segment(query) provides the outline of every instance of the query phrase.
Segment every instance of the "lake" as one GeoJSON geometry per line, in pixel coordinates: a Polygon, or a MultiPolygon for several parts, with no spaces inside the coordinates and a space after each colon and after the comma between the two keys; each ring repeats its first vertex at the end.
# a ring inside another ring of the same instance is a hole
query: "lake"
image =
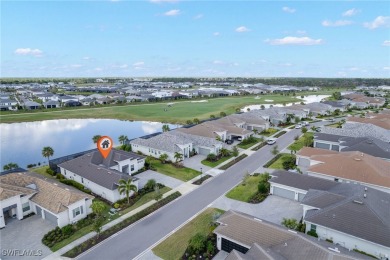
{"type": "MultiPolygon", "coordinates": [[[[54,158],[63,156],[91,149],[96,148],[96,144],[93,143],[92,138],[95,135],[107,135],[112,138],[116,146],[120,145],[118,138],[121,135],[125,135],[130,139],[162,131],[162,123],[137,121],[132,122],[108,119],[65,119],[61,120],[51,120],[35,122],[30,122],[7,124],[0,124],[1,148],[1,156],[0,165],[2,170],[4,165],[11,162],[15,163],[24,168],[29,164],[47,163],[47,158],[42,157],[42,147],[49,146],[54,149],[54,158]]],[[[171,129],[177,128],[177,125],[169,125],[171,129]]]]}
{"type": "MultiPolygon", "coordinates": [[[[266,95],[265,97],[260,95],[259,97],[258,95],[259,104],[255,105],[248,105],[241,109],[241,111],[246,112],[248,108],[251,110],[256,110],[261,109],[261,105],[264,105],[265,108],[269,108],[271,105],[274,107],[284,107],[284,105],[283,104],[270,104],[266,101],[271,102],[274,100],[267,100],[267,99],[266,95]]],[[[300,98],[302,97],[298,95],[296,97],[300,99],[306,104],[315,102],[319,102],[323,99],[328,97],[331,95],[312,95],[304,96],[304,98],[300,98]]],[[[286,103],[286,106],[290,106],[294,104],[292,103],[286,103]]],[[[297,102],[295,103],[299,103],[301,102],[297,102]]]]}

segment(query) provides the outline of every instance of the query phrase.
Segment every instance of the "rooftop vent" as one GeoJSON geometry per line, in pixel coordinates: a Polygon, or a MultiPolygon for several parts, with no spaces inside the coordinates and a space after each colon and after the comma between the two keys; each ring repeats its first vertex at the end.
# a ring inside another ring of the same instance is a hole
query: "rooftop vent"
{"type": "Polygon", "coordinates": [[[262,222],[262,220],[257,218],[254,218],[254,220],[261,222],[262,222]]]}
{"type": "Polygon", "coordinates": [[[354,203],[362,205],[364,203],[361,201],[357,200],[353,200],[354,203]]]}
{"type": "Polygon", "coordinates": [[[56,183],[52,183],[56,186],[58,186],[58,184],[56,183]]]}
{"type": "Polygon", "coordinates": [[[367,194],[365,192],[363,196],[364,196],[365,199],[367,196],[367,194]]]}
{"type": "Polygon", "coordinates": [[[361,158],[354,158],[355,161],[361,161],[361,158]]]}
{"type": "Polygon", "coordinates": [[[65,190],[69,191],[68,187],[67,189],[66,187],[65,190]]]}

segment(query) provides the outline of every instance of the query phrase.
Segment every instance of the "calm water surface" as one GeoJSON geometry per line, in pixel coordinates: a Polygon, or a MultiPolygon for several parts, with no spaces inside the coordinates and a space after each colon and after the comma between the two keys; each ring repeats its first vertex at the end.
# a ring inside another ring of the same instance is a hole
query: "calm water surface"
{"type": "MultiPolygon", "coordinates": [[[[121,135],[125,135],[130,139],[162,131],[162,123],[157,122],[153,122],[133,121],[135,122],[106,119],[65,119],[63,120],[51,120],[36,122],[30,122],[7,124],[0,124],[1,142],[0,165],[2,170],[4,165],[10,162],[16,163],[21,167],[26,167],[27,164],[47,163],[47,159],[43,157],[41,153],[44,146],[51,146],[54,150],[54,154],[53,158],[55,158],[95,148],[96,144],[93,143],[92,138],[95,135],[107,135],[112,138],[116,146],[120,145],[118,138],[121,135]]],[[[174,125],[169,125],[172,130],[177,127],[174,125]]]]}

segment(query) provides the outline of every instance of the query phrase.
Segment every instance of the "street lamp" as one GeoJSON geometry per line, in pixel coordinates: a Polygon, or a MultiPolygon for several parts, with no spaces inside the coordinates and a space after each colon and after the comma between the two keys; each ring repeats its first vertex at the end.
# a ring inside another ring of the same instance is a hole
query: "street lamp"
{"type": "Polygon", "coordinates": [[[201,177],[200,180],[202,184],[202,167],[200,169],[201,173],[201,177]]]}

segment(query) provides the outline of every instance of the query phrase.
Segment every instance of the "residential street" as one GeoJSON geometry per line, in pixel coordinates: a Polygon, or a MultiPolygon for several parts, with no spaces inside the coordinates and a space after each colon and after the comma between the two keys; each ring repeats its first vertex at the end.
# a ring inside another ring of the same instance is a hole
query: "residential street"
{"type": "MultiPolygon", "coordinates": [[[[252,155],[244,159],[238,163],[192,192],[182,197],[158,211],[108,239],[91,250],[86,252],[77,259],[132,259],[138,256],[185,222],[206,207],[240,182],[245,174],[253,172],[264,164],[274,156],[271,153],[272,146],[267,145],[252,155]]],[[[276,141],[280,151],[285,148],[294,141],[294,137],[302,132],[300,129],[293,129],[284,134],[276,141]]],[[[328,122],[321,122],[314,124],[317,126],[325,124],[328,122]]]]}

